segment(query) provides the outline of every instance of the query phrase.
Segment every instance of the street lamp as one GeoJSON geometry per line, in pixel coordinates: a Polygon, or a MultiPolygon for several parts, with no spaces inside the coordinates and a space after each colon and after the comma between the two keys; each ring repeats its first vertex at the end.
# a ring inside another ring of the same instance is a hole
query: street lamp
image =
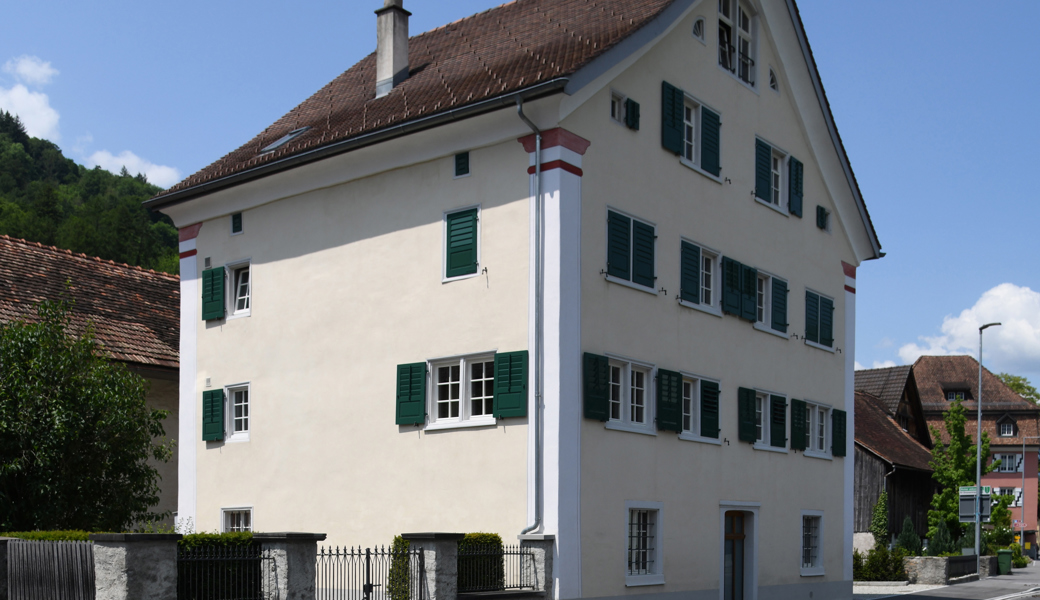
{"type": "Polygon", "coordinates": [[[980,336],[978,365],[979,364],[977,407],[977,430],[976,443],[977,447],[976,476],[975,519],[975,551],[977,563],[976,573],[979,573],[981,528],[981,469],[982,399],[982,351],[983,331],[992,326],[1000,326],[1002,323],[989,323],[979,327],[980,336]]]}

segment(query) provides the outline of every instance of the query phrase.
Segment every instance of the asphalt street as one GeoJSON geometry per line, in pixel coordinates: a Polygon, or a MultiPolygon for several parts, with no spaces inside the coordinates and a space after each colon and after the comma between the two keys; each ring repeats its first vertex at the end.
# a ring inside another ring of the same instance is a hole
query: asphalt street
{"type": "Polygon", "coordinates": [[[953,585],[927,591],[903,595],[909,600],[943,600],[948,599],[971,600],[1009,600],[1013,598],[1040,598],[1040,563],[1034,561],[1028,567],[1021,569],[1014,569],[1011,574],[1002,576],[992,577],[973,582],[953,585]]]}

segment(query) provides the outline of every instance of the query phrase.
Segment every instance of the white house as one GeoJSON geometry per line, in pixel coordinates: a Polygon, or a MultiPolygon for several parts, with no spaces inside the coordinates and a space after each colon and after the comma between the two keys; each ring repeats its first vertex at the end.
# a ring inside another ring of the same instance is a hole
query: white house
{"type": "Polygon", "coordinates": [[[506,541],[527,532],[555,535],[554,587],[557,598],[682,594],[690,599],[851,598],[853,394],[856,266],[882,253],[836,129],[794,0],[518,0],[411,38],[401,0],[388,0],[378,13],[379,48],[243,146],[148,202],[174,219],[182,234],[180,517],[203,529],[326,531],[332,544],[380,544],[406,531],[498,532],[506,541]]]}

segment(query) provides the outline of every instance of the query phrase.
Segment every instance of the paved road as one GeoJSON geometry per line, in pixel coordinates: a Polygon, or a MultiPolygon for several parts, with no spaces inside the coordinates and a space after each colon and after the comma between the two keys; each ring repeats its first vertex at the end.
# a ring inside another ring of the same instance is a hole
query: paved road
{"type": "Polygon", "coordinates": [[[909,600],[992,600],[1009,597],[1024,598],[1040,598],[1040,565],[1035,560],[1030,566],[1023,569],[1014,569],[1010,575],[987,578],[979,581],[954,585],[928,591],[910,594],[903,596],[909,600]],[[1031,593],[1026,593],[1032,590],[1036,590],[1031,593]]]}

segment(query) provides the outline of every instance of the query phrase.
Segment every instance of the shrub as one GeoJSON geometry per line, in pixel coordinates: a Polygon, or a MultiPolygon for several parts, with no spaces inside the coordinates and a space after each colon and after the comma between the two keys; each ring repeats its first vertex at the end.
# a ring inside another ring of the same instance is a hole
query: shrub
{"type": "Polygon", "coordinates": [[[410,542],[399,536],[395,536],[391,548],[391,561],[387,583],[390,600],[410,600],[410,557],[408,553],[410,549],[410,542]]]}
{"type": "Polygon", "coordinates": [[[245,531],[241,532],[211,533],[196,533],[184,535],[178,543],[181,548],[213,547],[240,546],[249,546],[253,544],[253,536],[252,532],[245,531]]]}
{"type": "Polygon", "coordinates": [[[179,556],[199,557],[203,560],[177,560],[178,597],[191,597],[197,600],[215,600],[234,597],[235,590],[242,585],[260,590],[262,573],[260,563],[252,560],[222,560],[217,564],[205,559],[214,555],[226,555],[238,549],[234,554],[253,554],[248,550],[259,544],[254,542],[252,532],[231,532],[227,533],[199,533],[184,535],[179,542],[179,556]]]}
{"type": "Polygon", "coordinates": [[[905,581],[907,577],[902,563],[907,554],[900,548],[890,551],[882,545],[874,547],[864,558],[859,552],[854,552],[853,561],[854,579],[862,581],[905,581]],[[859,564],[859,572],[857,575],[857,560],[859,564]]]}
{"type": "Polygon", "coordinates": [[[875,546],[881,545],[888,546],[889,539],[888,522],[887,491],[882,491],[873,509],[872,514],[870,529],[875,541],[875,546]]]}
{"type": "Polygon", "coordinates": [[[910,556],[916,556],[920,555],[922,546],[920,537],[917,534],[911,519],[908,515],[904,520],[902,529],[896,541],[896,547],[905,550],[906,554],[910,556]]]}
{"type": "Polygon", "coordinates": [[[42,531],[14,532],[0,533],[0,536],[18,538],[28,540],[55,541],[87,541],[91,532],[78,530],[57,530],[55,531],[42,531]]]}
{"type": "Polygon", "coordinates": [[[856,581],[866,581],[864,565],[864,556],[858,550],[854,550],[853,557],[853,579],[856,581]]]}
{"type": "Polygon", "coordinates": [[[1023,568],[1027,566],[1029,562],[1028,558],[1022,555],[1022,550],[1020,545],[1016,543],[1013,543],[1007,546],[1007,549],[1012,551],[1012,566],[1015,568],[1023,568]]]}
{"type": "Polygon", "coordinates": [[[960,549],[956,547],[944,520],[939,520],[936,526],[936,533],[930,541],[928,549],[928,555],[931,556],[955,555],[960,553],[960,549]]]}
{"type": "Polygon", "coordinates": [[[505,581],[502,538],[497,534],[489,533],[468,533],[458,544],[459,555],[458,562],[458,590],[504,590],[505,581]]]}

